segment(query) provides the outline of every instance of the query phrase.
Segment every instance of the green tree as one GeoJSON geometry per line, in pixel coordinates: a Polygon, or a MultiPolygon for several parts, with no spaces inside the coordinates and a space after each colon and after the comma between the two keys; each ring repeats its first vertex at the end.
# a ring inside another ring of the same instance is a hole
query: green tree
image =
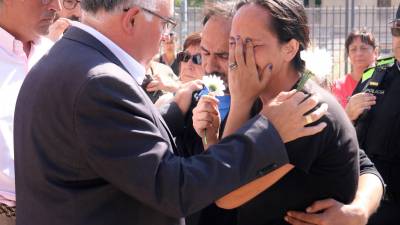
{"type": "MultiPolygon", "coordinates": [[[[204,0],[188,0],[188,6],[202,6],[204,4],[204,0]]],[[[180,6],[182,1],[183,0],[175,0],[175,6],[180,6]]]]}

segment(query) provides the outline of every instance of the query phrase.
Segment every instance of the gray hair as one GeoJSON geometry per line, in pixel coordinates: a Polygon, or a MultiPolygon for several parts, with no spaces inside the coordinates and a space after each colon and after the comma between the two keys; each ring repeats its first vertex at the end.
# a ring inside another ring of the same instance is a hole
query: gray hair
{"type": "Polygon", "coordinates": [[[216,2],[208,3],[205,7],[204,16],[202,21],[202,25],[205,26],[205,25],[211,18],[212,17],[216,16],[218,17],[222,17],[228,19],[232,19],[234,15],[234,7],[233,2],[228,2],[216,2]]]}
{"type": "Polygon", "coordinates": [[[157,2],[161,1],[159,0],[82,0],[81,3],[81,7],[84,11],[95,14],[100,10],[104,10],[107,12],[111,12],[124,9],[125,8],[132,7],[133,5],[137,5],[152,10],[156,10],[158,6],[157,2]]]}

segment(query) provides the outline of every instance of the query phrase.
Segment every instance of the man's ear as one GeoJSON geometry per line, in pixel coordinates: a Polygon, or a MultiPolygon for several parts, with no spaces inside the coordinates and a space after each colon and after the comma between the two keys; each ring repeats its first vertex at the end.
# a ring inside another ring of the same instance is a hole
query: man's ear
{"type": "Polygon", "coordinates": [[[295,39],[291,39],[290,41],[286,43],[283,47],[284,57],[287,62],[293,61],[292,60],[296,55],[298,51],[300,46],[299,42],[295,39]]]}
{"type": "Polygon", "coordinates": [[[138,15],[140,12],[140,8],[136,7],[133,7],[126,11],[124,11],[124,14],[122,18],[123,27],[124,31],[128,33],[132,33],[134,29],[136,20],[138,19],[138,15]]]}

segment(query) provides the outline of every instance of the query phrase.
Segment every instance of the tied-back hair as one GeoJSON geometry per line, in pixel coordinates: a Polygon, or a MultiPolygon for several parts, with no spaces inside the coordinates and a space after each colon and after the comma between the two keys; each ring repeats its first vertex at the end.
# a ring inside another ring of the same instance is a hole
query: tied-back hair
{"type": "Polygon", "coordinates": [[[347,37],[345,42],[345,46],[347,55],[349,54],[349,48],[356,38],[360,38],[361,42],[366,44],[374,48],[375,50],[377,47],[377,43],[375,38],[373,34],[365,29],[360,29],[362,30],[356,30],[350,33],[347,37]]]}
{"type": "Polygon", "coordinates": [[[243,0],[238,2],[235,8],[236,11],[242,7],[249,4],[255,4],[261,7],[267,11],[271,17],[271,24],[266,24],[267,28],[274,33],[277,37],[280,43],[286,43],[293,39],[297,40],[300,46],[298,51],[295,57],[293,58],[292,63],[296,70],[300,72],[304,72],[305,68],[305,63],[300,56],[300,52],[307,49],[309,45],[310,41],[310,29],[309,29],[307,16],[303,5],[297,0],[243,0]]]}

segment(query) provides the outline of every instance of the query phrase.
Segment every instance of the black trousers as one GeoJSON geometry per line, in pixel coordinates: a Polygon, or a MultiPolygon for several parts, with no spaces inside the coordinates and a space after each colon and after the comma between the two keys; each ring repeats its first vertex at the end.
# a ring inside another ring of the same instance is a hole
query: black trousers
{"type": "Polygon", "coordinates": [[[383,200],[377,212],[371,216],[369,220],[368,225],[399,225],[400,223],[400,204],[398,203],[383,200]]]}

